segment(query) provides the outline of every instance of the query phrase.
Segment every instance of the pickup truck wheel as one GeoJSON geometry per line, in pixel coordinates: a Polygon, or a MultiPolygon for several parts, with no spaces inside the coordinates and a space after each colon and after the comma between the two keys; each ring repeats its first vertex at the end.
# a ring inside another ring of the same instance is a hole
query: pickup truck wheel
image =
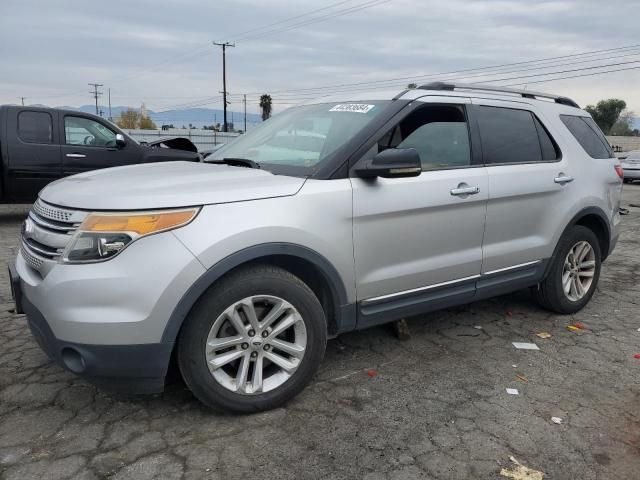
{"type": "Polygon", "coordinates": [[[545,308],[558,313],[567,314],[574,313],[580,310],[588,303],[595,291],[601,270],[601,253],[597,236],[589,229],[582,226],[574,226],[561,240],[556,254],[547,276],[533,292],[537,301],[545,308]]]}
{"type": "Polygon", "coordinates": [[[322,307],[311,289],[298,278],[286,271],[272,266],[262,265],[242,269],[212,286],[195,305],[185,321],[178,340],[178,362],[185,382],[196,397],[206,405],[242,412],[251,412],[275,408],[298,394],[308,383],[321,363],[326,345],[326,321],[322,307]]]}

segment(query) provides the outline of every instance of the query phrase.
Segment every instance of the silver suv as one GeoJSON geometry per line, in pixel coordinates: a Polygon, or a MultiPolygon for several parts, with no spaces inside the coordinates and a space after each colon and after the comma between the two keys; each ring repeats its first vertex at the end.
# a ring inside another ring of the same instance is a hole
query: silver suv
{"type": "Polygon", "coordinates": [[[26,312],[33,335],[50,357],[67,369],[106,387],[140,393],[161,391],[170,362],[175,360],[188,387],[205,404],[240,411],[254,411],[276,407],[300,392],[319,368],[328,338],[350,331],[529,287],[544,308],[567,314],[582,309],[594,293],[603,260],[610,254],[618,238],[622,170],[603,135],[589,115],[568,98],[541,93],[475,85],[434,83],[412,90],[327,98],[286,110],[208,157],[209,163],[174,162],[116,168],[80,174],[50,184],[41,193],[23,226],[21,250],[10,269],[17,310],[26,312]]]}

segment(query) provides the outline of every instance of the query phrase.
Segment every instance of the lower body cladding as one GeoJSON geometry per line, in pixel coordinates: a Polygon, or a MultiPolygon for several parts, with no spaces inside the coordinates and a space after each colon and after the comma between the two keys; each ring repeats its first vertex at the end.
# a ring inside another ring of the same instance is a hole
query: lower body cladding
{"type": "Polygon", "coordinates": [[[153,393],[162,391],[175,339],[163,339],[163,334],[173,308],[188,289],[205,271],[201,264],[177,239],[171,232],[151,236],[133,243],[119,255],[105,263],[77,265],[57,264],[43,277],[28,265],[20,253],[17,258],[15,268],[10,267],[11,282],[17,310],[26,314],[30,330],[43,351],[54,361],[66,369],[103,388],[130,393],[153,393]],[[158,268],[158,258],[162,258],[162,268],[158,268]]]}
{"type": "Polygon", "coordinates": [[[360,302],[358,314],[358,327],[365,327],[388,322],[392,320],[429,312],[485,299],[536,285],[543,278],[548,264],[548,260],[531,262],[496,271],[445,283],[370,299],[360,302]]]}

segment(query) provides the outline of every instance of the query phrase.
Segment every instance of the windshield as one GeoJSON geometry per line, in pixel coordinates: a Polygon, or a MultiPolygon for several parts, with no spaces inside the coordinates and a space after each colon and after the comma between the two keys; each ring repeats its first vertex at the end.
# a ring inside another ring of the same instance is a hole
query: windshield
{"type": "Polygon", "coordinates": [[[264,169],[283,174],[305,176],[313,174],[321,164],[327,161],[358,132],[383,110],[388,101],[377,101],[363,103],[321,104],[301,106],[289,109],[264,122],[258,127],[244,134],[228,145],[207,157],[206,161],[222,160],[226,158],[241,159],[248,159],[258,163],[264,169]]]}

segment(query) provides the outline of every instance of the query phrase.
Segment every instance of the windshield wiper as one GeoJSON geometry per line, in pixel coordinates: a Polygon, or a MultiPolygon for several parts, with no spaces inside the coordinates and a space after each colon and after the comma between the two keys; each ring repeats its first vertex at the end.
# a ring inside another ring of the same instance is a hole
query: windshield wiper
{"type": "Polygon", "coordinates": [[[220,164],[224,164],[232,166],[260,169],[261,165],[254,161],[249,159],[239,158],[225,158],[221,160],[213,160],[206,163],[220,164]]]}

